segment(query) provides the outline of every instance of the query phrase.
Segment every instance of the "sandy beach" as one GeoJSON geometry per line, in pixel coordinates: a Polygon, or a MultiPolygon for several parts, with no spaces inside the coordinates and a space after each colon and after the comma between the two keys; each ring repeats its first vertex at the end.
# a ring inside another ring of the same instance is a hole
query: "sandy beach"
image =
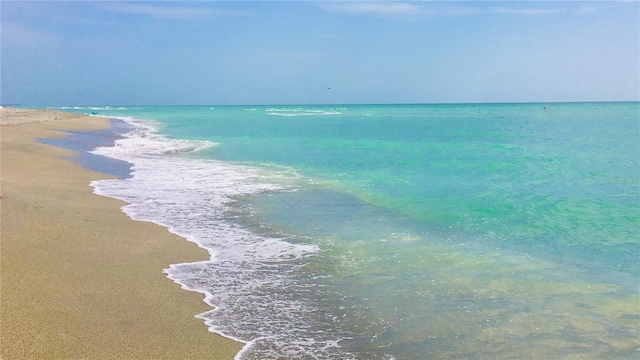
{"type": "Polygon", "coordinates": [[[240,344],[210,333],[202,322],[194,316],[210,309],[199,294],[183,290],[161,272],[170,264],[207,259],[208,253],[156,224],[133,221],[120,211],[123,202],[93,194],[88,182],[109,176],[88,170],[60,157],[74,155],[71,151],[39,143],[33,139],[65,136],[60,130],[87,130],[108,128],[109,122],[104,118],[82,116],[45,110],[5,109],[1,110],[1,215],[0,272],[1,359],[231,359],[242,348],[240,344]]]}

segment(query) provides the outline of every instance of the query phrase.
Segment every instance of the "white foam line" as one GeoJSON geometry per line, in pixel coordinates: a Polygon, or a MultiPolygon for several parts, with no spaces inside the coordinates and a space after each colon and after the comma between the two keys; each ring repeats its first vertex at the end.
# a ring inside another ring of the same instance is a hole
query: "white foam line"
{"type": "MultiPolygon", "coordinates": [[[[168,278],[180,285],[183,289],[204,294],[203,301],[213,309],[195,316],[205,322],[209,331],[244,344],[242,350],[234,357],[239,360],[257,341],[271,338],[267,336],[247,340],[224,331],[223,326],[243,334],[227,316],[238,313],[233,303],[247,292],[268,292],[291,283],[288,274],[296,268],[287,261],[301,258],[319,251],[317,246],[290,243],[282,239],[260,237],[244,229],[225,222],[222,215],[232,196],[281,189],[281,185],[272,183],[297,177],[292,175],[265,176],[262,170],[210,160],[203,160],[181,157],[176,153],[197,151],[213,143],[168,139],[153,133],[155,129],[150,123],[127,117],[118,117],[138,128],[124,138],[117,140],[114,146],[97,148],[93,152],[132,163],[131,178],[92,181],[93,193],[122,200],[129,203],[120,209],[133,220],[152,222],[166,228],[172,233],[198,245],[209,253],[209,260],[197,262],[172,264],[163,271],[168,278]],[[209,276],[213,275],[214,284],[205,283],[202,288],[190,286],[188,282],[199,284],[198,270],[209,276]],[[211,317],[223,307],[228,312],[220,317],[211,317]],[[220,290],[215,294],[207,290],[204,286],[220,290]],[[269,266],[274,266],[277,272],[270,271],[269,266]],[[142,125],[147,131],[139,130],[142,125]],[[284,260],[283,265],[277,265],[284,260]]],[[[277,303],[282,307],[278,311],[284,312],[307,307],[304,303],[292,298],[283,303],[277,303]]],[[[259,303],[257,307],[274,305],[259,303]]]]}
{"type": "Polygon", "coordinates": [[[258,342],[258,341],[263,340],[269,338],[267,337],[259,337],[250,341],[245,343],[245,344],[239,352],[234,356],[234,360],[241,360],[242,356],[258,342]]]}
{"type": "MultiPolygon", "coordinates": [[[[170,270],[182,265],[193,265],[203,263],[207,263],[210,261],[201,261],[197,262],[185,263],[170,264],[168,268],[163,270],[163,273],[171,280],[180,285],[183,290],[190,291],[202,294],[204,297],[203,301],[214,309],[201,314],[193,316],[206,322],[207,318],[202,314],[215,312],[220,309],[217,305],[212,302],[214,296],[210,292],[203,290],[191,287],[182,282],[178,279],[171,275],[170,270]]],[[[208,326],[208,331],[240,343],[244,344],[242,350],[237,354],[239,354],[249,345],[253,343],[255,339],[251,341],[244,340],[224,333],[214,326],[208,326]]]]}

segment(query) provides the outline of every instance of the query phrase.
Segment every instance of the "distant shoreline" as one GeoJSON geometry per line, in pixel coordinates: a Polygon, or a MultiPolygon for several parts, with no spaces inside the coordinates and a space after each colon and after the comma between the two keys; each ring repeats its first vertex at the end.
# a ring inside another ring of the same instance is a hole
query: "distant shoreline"
{"type": "Polygon", "coordinates": [[[428,102],[420,103],[396,103],[392,102],[386,103],[285,103],[263,104],[244,104],[240,103],[228,104],[139,104],[121,104],[99,105],[74,105],[68,106],[64,105],[56,106],[38,106],[16,105],[2,105],[1,107],[19,109],[41,109],[51,111],[60,111],[86,109],[100,110],[102,108],[135,107],[153,107],[160,106],[164,107],[191,106],[218,106],[222,107],[227,106],[258,106],[262,107],[279,106],[377,106],[408,106],[471,105],[506,105],[529,104],[551,105],[572,104],[622,103],[640,103],[640,100],[592,100],[588,101],[524,101],[502,102],[436,102],[432,103],[428,102]]]}

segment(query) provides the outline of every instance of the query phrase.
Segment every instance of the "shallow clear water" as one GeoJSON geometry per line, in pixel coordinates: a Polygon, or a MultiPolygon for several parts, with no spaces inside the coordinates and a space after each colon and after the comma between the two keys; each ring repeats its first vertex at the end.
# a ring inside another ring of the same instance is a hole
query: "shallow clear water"
{"type": "Polygon", "coordinates": [[[141,128],[112,147],[98,148],[93,152],[133,163],[132,178],[95,182],[96,192],[131,202],[124,210],[133,218],[157,222],[210,250],[212,261],[173,265],[166,274],[187,288],[205,293],[216,310],[200,315],[212,330],[248,343],[239,358],[330,358],[387,359],[444,358],[637,358],[640,354],[640,103],[584,103],[576,104],[361,105],[319,106],[222,106],[83,108],[65,110],[122,118],[141,128]]]}

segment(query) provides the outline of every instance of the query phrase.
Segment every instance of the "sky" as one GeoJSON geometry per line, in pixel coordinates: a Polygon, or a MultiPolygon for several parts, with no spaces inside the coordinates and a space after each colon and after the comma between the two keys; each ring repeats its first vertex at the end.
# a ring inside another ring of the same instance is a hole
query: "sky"
{"type": "Polygon", "coordinates": [[[640,101],[640,1],[470,1],[466,2],[296,1],[180,1],[176,2],[92,1],[5,1],[0,1],[0,103],[36,107],[53,106],[162,105],[452,103],[613,101],[640,101]]]}

